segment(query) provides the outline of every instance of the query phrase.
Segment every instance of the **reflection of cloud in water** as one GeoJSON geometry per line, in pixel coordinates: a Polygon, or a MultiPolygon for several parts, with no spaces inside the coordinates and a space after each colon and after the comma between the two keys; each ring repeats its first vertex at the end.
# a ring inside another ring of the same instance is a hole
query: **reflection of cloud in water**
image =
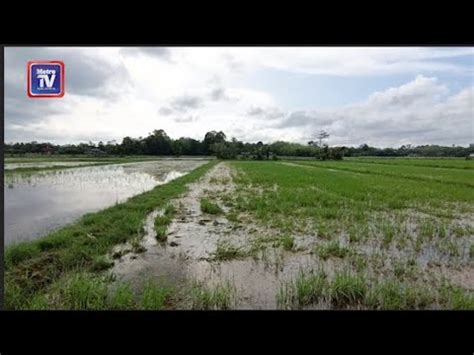
{"type": "Polygon", "coordinates": [[[108,207],[115,203],[122,202],[135,195],[149,190],[158,185],[164,184],[183,175],[206,162],[202,160],[198,161],[160,161],[77,168],[56,171],[42,172],[31,175],[15,174],[5,177],[5,240],[7,244],[14,241],[34,239],[56,228],[72,222],[83,214],[108,207]]]}
{"type": "Polygon", "coordinates": [[[93,165],[99,163],[97,162],[67,162],[54,161],[50,162],[42,162],[20,163],[10,163],[6,162],[4,168],[6,170],[10,170],[20,168],[44,168],[60,166],[68,167],[72,166],[87,165],[93,165]]]}

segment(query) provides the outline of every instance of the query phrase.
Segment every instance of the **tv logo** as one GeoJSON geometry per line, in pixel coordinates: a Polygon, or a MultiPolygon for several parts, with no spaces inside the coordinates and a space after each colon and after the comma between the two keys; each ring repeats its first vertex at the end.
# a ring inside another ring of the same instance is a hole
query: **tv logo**
{"type": "Polygon", "coordinates": [[[59,98],[64,96],[65,67],[63,61],[30,61],[27,65],[27,70],[28,84],[27,93],[30,98],[59,98]]]}

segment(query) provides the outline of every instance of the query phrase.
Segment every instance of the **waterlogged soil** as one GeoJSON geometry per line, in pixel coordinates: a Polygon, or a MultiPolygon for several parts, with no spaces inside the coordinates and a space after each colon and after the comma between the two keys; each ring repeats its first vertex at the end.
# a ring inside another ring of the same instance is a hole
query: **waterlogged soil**
{"type": "MultiPolygon", "coordinates": [[[[154,219],[164,211],[157,210],[150,214],[144,222],[145,235],[141,243],[142,248],[137,252],[130,244],[117,246],[111,255],[114,262],[112,271],[118,282],[129,282],[138,290],[145,281],[152,279],[177,285],[185,285],[196,281],[210,289],[227,284],[233,285],[232,309],[275,309],[280,307],[277,300],[281,287],[295,280],[301,272],[323,270],[331,279],[337,271],[360,269],[368,276],[381,282],[387,277],[392,276],[396,268],[403,263],[406,273],[412,269],[419,273],[420,280],[430,282],[444,276],[455,285],[473,290],[472,256],[468,247],[472,244],[472,235],[459,238],[457,243],[459,255],[454,259],[429,243],[423,245],[417,252],[410,246],[413,241],[408,233],[407,246],[397,248],[393,245],[386,247],[376,240],[361,241],[354,246],[350,256],[322,258],[315,251],[315,247],[328,242],[313,233],[292,234],[294,243],[290,248],[284,248],[278,242],[279,231],[263,225],[253,218],[251,213],[240,213],[237,218],[230,218],[231,209],[228,197],[239,193],[233,179],[235,172],[227,163],[222,162],[215,166],[200,180],[189,185],[188,192],[172,202],[176,210],[172,222],[168,227],[166,242],[157,242],[154,227],[154,219]],[[215,215],[201,212],[200,201],[205,197],[219,206],[223,212],[215,215]],[[229,254],[218,253],[224,251],[235,251],[229,254]]],[[[342,247],[351,246],[347,236],[343,233],[335,239],[342,247]]],[[[332,308],[325,300],[305,308],[318,309],[332,308]]],[[[190,302],[175,305],[179,309],[193,307],[190,302]]]]}
{"type": "MultiPolygon", "coordinates": [[[[300,270],[314,267],[319,261],[309,251],[295,252],[285,251],[280,248],[272,248],[261,250],[250,256],[250,251],[256,239],[270,239],[276,232],[248,220],[244,223],[230,222],[225,216],[230,209],[216,197],[231,193],[235,188],[232,179],[232,171],[226,163],[220,163],[199,181],[189,185],[189,192],[173,202],[177,210],[173,220],[168,229],[167,242],[161,243],[156,241],[153,225],[154,218],[163,211],[157,210],[148,216],[144,224],[145,236],[141,243],[146,250],[138,253],[134,252],[131,245],[122,245],[114,249],[111,256],[116,258],[112,272],[118,282],[129,282],[138,290],[145,280],[153,279],[157,281],[184,285],[191,280],[196,281],[212,289],[224,284],[231,284],[235,290],[233,297],[233,309],[277,309],[276,295],[282,283],[296,277],[300,270]],[[229,245],[238,248],[244,255],[230,260],[215,260],[215,254],[219,244],[229,245]],[[200,208],[200,200],[204,197],[211,199],[223,209],[224,214],[214,215],[203,213],[200,208]]],[[[178,308],[188,308],[189,304],[183,304],[178,308]]],[[[300,243],[304,246],[307,242],[300,238],[300,243]]]]}
{"type": "Polygon", "coordinates": [[[85,213],[96,211],[124,201],[133,196],[151,189],[158,185],[163,184],[183,175],[205,163],[205,160],[164,160],[158,161],[111,165],[93,166],[41,172],[31,175],[24,175],[20,173],[13,173],[5,177],[4,184],[5,208],[5,245],[15,242],[36,239],[56,229],[72,222],[85,213]]]}

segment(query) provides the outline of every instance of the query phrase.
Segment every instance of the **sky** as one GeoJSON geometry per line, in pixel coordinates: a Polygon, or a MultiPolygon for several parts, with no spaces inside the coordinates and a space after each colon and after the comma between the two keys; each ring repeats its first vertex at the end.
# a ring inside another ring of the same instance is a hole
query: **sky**
{"type": "Polygon", "coordinates": [[[468,145],[474,142],[474,47],[179,47],[7,47],[5,51],[5,142],[34,142],[69,143],[121,141],[123,137],[145,137],[155,129],[164,129],[171,138],[190,137],[201,140],[209,130],[222,130],[226,135],[247,142],[273,142],[279,140],[303,143],[314,140],[321,129],[330,133],[329,145],[396,147],[406,144],[468,145]],[[58,99],[31,99],[26,94],[26,63],[30,60],[62,60],[65,64],[65,97],[58,99]]]}

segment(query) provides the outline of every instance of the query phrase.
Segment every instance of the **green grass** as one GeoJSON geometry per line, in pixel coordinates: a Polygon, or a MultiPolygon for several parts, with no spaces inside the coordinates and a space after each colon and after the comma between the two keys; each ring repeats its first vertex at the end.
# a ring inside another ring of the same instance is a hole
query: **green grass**
{"type": "MultiPolygon", "coordinates": [[[[261,225],[275,230],[277,235],[302,235],[308,240],[313,237],[315,242],[306,244],[306,252],[312,249],[322,263],[336,264],[336,274],[342,274],[332,279],[323,294],[326,303],[338,308],[403,309],[420,309],[436,307],[449,309],[459,304],[470,304],[464,287],[457,297],[452,289],[447,296],[441,296],[442,284],[436,271],[431,271],[426,265],[443,266],[447,271],[467,267],[473,255],[472,242],[473,228],[468,226],[474,212],[474,162],[453,159],[435,160],[407,160],[401,159],[388,162],[354,161],[339,161],[290,160],[275,162],[236,161],[229,163],[237,170],[234,179],[236,186],[229,213],[248,215],[261,225]],[[388,280],[403,286],[397,294],[393,285],[379,285],[378,280],[388,280]],[[348,266],[347,275],[340,272],[348,266]],[[431,286],[425,286],[428,279],[431,286]]],[[[254,241],[252,248],[258,251],[267,245],[280,246],[274,237],[272,244],[254,241]]],[[[282,292],[287,295],[299,293],[295,291],[282,292]]],[[[290,302],[294,307],[299,307],[297,302],[290,302]]]]}
{"type": "Polygon", "coordinates": [[[235,292],[235,288],[230,283],[226,282],[226,283],[212,287],[207,287],[199,284],[195,284],[190,290],[192,305],[192,309],[203,310],[222,310],[231,309],[234,303],[235,292]]]}
{"type": "Polygon", "coordinates": [[[243,258],[249,255],[242,250],[242,248],[234,246],[227,242],[218,241],[215,252],[212,255],[210,259],[213,261],[225,261],[235,259],[243,258]]]}
{"type": "Polygon", "coordinates": [[[7,309],[21,309],[28,304],[30,299],[40,296],[46,291],[47,287],[61,278],[84,272],[94,272],[98,269],[103,269],[103,261],[100,257],[110,252],[113,246],[133,240],[141,235],[143,222],[147,214],[160,206],[166,206],[170,200],[177,197],[187,190],[187,184],[198,179],[216,163],[211,162],[196,169],[184,176],[139,195],[135,196],[124,202],[98,212],[86,214],[78,221],[35,241],[18,243],[7,247],[5,254],[5,304],[7,309]]]}
{"type": "Polygon", "coordinates": [[[335,276],[331,284],[330,293],[330,299],[333,306],[337,308],[356,307],[363,304],[368,288],[364,277],[356,274],[352,274],[348,272],[338,272],[335,276]]]}
{"type": "Polygon", "coordinates": [[[155,219],[154,224],[156,235],[156,239],[160,242],[166,242],[167,238],[167,228],[172,221],[176,211],[175,207],[171,204],[168,204],[164,209],[162,215],[158,215],[155,219]]]}
{"type": "Polygon", "coordinates": [[[474,187],[474,163],[470,164],[472,168],[468,169],[463,169],[443,168],[427,166],[419,166],[396,164],[386,164],[368,163],[349,161],[334,162],[328,161],[298,161],[299,165],[314,166],[329,169],[335,169],[343,171],[348,171],[363,174],[368,174],[392,177],[418,181],[437,182],[442,183],[457,184],[461,186],[465,186],[474,187]]]}
{"type": "Polygon", "coordinates": [[[136,308],[136,303],[134,294],[130,285],[125,283],[117,286],[110,300],[110,309],[115,310],[128,310],[136,308]]]}
{"type": "Polygon", "coordinates": [[[284,250],[291,251],[294,249],[295,245],[294,237],[293,237],[289,235],[282,235],[281,237],[280,235],[279,242],[281,246],[282,246],[284,250]]]}
{"type": "Polygon", "coordinates": [[[323,300],[327,291],[328,283],[327,276],[324,272],[320,272],[307,274],[300,272],[297,278],[293,281],[289,283],[284,283],[280,288],[277,297],[277,304],[282,308],[300,308],[315,304],[323,300]]]}
{"type": "Polygon", "coordinates": [[[342,258],[344,258],[350,254],[350,249],[341,245],[340,244],[340,243],[336,241],[334,241],[327,243],[318,245],[315,249],[316,254],[321,258],[324,260],[326,260],[331,257],[342,258]]]}
{"type": "Polygon", "coordinates": [[[150,280],[146,282],[142,291],[142,296],[141,303],[139,309],[146,310],[161,310],[165,308],[168,302],[170,302],[171,298],[173,294],[173,289],[170,287],[166,287],[159,284],[150,280]]]}
{"type": "Polygon", "coordinates": [[[204,213],[216,215],[224,213],[223,212],[221,208],[221,207],[216,204],[211,202],[209,199],[205,198],[201,198],[200,203],[200,207],[202,212],[204,213]]]}

